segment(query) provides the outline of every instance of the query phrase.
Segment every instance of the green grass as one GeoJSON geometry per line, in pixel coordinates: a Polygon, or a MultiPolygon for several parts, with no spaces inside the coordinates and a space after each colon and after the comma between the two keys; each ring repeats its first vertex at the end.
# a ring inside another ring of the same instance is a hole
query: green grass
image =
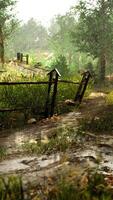
{"type": "Polygon", "coordinates": [[[30,153],[31,155],[31,153],[35,154],[33,153],[38,154],[50,154],[56,152],[63,152],[67,149],[69,148],[69,144],[70,144],[66,138],[62,137],[62,138],[51,139],[47,142],[49,143],[36,143],[38,144],[34,143],[30,143],[28,142],[23,145],[23,150],[26,152],[30,153]]]}
{"type": "Polygon", "coordinates": [[[84,175],[84,181],[82,176],[77,179],[77,177],[73,177],[68,171],[65,175],[58,175],[57,179],[53,180],[51,178],[51,185],[44,185],[40,188],[36,187],[34,189],[32,185],[27,186],[29,187],[24,191],[23,187],[22,178],[17,176],[11,176],[6,178],[0,177],[0,200],[26,200],[25,196],[30,200],[35,200],[33,199],[40,200],[45,200],[43,199],[52,200],[112,200],[113,198],[113,190],[106,180],[104,175],[96,173],[89,172],[88,174],[84,175]]]}
{"type": "MultiPolygon", "coordinates": [[[[30,118],[36,117],[34,118],[40,118],[40,114],[44,115],[46,101],[48,89],[48,85],[13,85],[7,86],[3,85],[5,86],[0,86],[0,109],[8,108],[9,109],[15,109],[19,110],[21,107],[21,111],[17,111],[16,114],[8,112],[9,113],[0,113],[0,123],[2,127],[13,127],[22,125],[23,127],[23,123],[28,122],[26,121],[30,118]],[[18,120],[19,116],[19,115],[24,114],[22,118],[22,120],[18,120]]],[[[69,106],[65,104],[64,103],[65,100],[70,99],[74,100],[78,86],[79,85],[64,83],[58,83],[57,98],[56,97],[55,113],[61,114],[62,113],[68,112],[73,110],[73,107],[69,106]]],[[[0,81],[11,82],[9,81],[15,82],[28,81],[43,81],[48,80],[48,76],[41,77],[38,75],[25,75],[22,71],[22,73],[17,71],[15,66],[11,67],[11,66],[6,67],[7,72],[1,74],[0,81]]],[[[81,78],[80,76],[76,75],[74,76],[62,79],[68,79],[72,80],[76,82],[80,82],[81,78]]],[[[85,94],[86,97],[88,95],[90,90],[91,90],[92,84],[89,84],[89,85],[85,94]]],[[[52,90],[51,92],[51,98],[52,96],[52,90]]]]}
{"type": "MultiPolygon", "coordinates": [[[[24,117],[22,121],[26,121],[26,118],[38,117],[38,114],[40,117],[40,113],[44,113],[45,109],[46,98],[47,98],[48,85],[12,85],[8,86],[0,86],[0,109],[8,108],[9,109],[20,109],[21,107],[21,111],[17,111],[17,115],[19,115],[19,113],[23,113],[24,117]]],[[[64,105],[64,101],[67,99],[74,99],[77,87],[76,85],[60,83],[58,85],[57,97],[56,102],[55,113],[59,113],[68,112],[72,109],[72,107],[66,106],[64,105]]],[[[4,76],[0,77],[0,81],[14,81],[18,82],[25,81],[44,81],[49,79],[47,78],[42,78],[38,76],[30,77],[28,76],[15,74],[14,76],[11,74],[6,74],[6,76],[4,76]]],[[[0,124],[2,124],[6,127],[13,126],[13,121],[16,122],[16,115],[9,113],[11,112],[6,113],[0,113],[0,124]],[[10,120],[10,119],[14,119],[15,120],[10,120]]],[[[52,96],[52,91],[51,94],[52,96]]]]}
{"type": "Polygon", "coordinates": [[[68,179],[67,177],[67,181],[63,180],[60,181],[56,187],[57,188],[52,188],[54,189],[50,191],[48,195],[48,200],[112,200],[113,198],[113,191],[106,183],[103,175],[99,174],[96,173],[89,177],[88,176],[86,177],[88,182],[84,185],[83,183],[76,182],[72,182],[74,183],[68,181],[68,179]]]}
{"type": "Polygon", "coordinates": [[[22,145],[22,147],[25,153],[26,152],[32,154],[45,154],[43,153],[50,154],[56,152],[64,152],[71,147],[76,137],[76,132],[74,128],[60,128],[56,129],[52,134],[51,132],[51,138],[48,139],[47,143],[45,143],[41,141],[40,141],[36,143],[34,142],[35,143],[26,142],[26,143],[22,145]]]}
{"type": "Polygon", "coordinates": [[[8,180],[2,177],[0,177],[0,200],[24,200],[24,194],[23,190],[22,181],[20,177],[12,176],[11,175],[8,179],[8,180]]]}
{"type": "Polygon", "coordinates": [[[112,131],[113,129],[113,113],[108,111],[107,113],[107,110],[105,115],[104,113],[102,117],[102,114],[101,116],[89,119],[87,118],[88,119],[84,119],[80,120],[80,125],[82,130],[84,131],[88,131],[100,133],[102,134],[103,131],[103,133],[105,132],[112,131]]]}
{"type": "Polygon", "coordinates": [[[7,151],[5,147],[0,147],[0,160],[2,160],[6,157],[7,153],[7,151]]]}
{"type": "Polygon", "coordinates": [[[111,93],[110,91],[106,97],[106,101],[108,105],[109,104],[113,105],[113,91],[111,91],[111,93]]]}

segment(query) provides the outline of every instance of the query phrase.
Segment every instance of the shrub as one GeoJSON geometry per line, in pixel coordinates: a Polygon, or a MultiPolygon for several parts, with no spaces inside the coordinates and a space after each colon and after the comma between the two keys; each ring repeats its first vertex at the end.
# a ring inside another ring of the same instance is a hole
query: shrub
{"type": "Polygon", "coordinates": [[[113,104],[113,91],[111,91],[106,97],[106,102],[109,104],[113,104]]]}
{"type": "Polygon", "coordinates": [[[113,114],[109,112],[109,113],[104,115],[104,116],[97,117],[90,119],[84,119],[80,120],[80,124],[82,128],[83,131],[87,131],[98,132],[102,133],[104,131],[112,131],[113,129],[113,114]]]}
{"type": "Polygon", "coordinates": [[[67,64],[67,62],[65,56],[61,55],[59,56],[55,59],[51,65],[52,68],[57,68],[62,76],[62,77],[66,77],[69,76],[69,70],[67,64]]]}
{"type": "Polygon", "coordinates": [[[113,198],[113,193],[112,189],[108,187],[104,179],[104,176],[101,174],[97,174],[97,173],[92,175],[88,178],[89,177],[86,177],[87,181],[88,181],[86,185],[83,185],[78,182],[79,183],[72,183],[68,181],[68,179],[67,177],[67,181],[63,180],[60,181],[56,187],[56,189],[51,190],[48,195],[48,200],[94,200],[112,200],[113,198]]]}

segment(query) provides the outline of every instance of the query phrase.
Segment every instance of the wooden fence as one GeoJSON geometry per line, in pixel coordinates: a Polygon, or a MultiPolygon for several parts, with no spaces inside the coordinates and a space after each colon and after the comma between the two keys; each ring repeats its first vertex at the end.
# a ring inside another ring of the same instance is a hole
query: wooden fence
{"type": "MultiPolygon", "coordinates": [[[[75,90],[75,98],[72,100],[75,102],[81,103],[82,99],[84,95],[84,93],[87,87],[90,78],[91,76],[89,71],[88,73],[88,71],[84,73],[82,78],[81,82],[76,82],[68,80],[59,80],[60,75],[61,76],[57,69],[53,69],[52,71],[48,73],[49,79],[49,81],[45,81],[29,82],[0,82],[0,86],[4,86],[19,85],[48,85],[47,97],[45,97],[46,99],[45,104],[45,108],[44,113],[45,117],[52,116],[53,116],[55,108],[55,105],[57,94],[58,83],[62,83],[69,84],[78,85],[77,93],[75,90]]],[[[0,109],[0,112],[9,112],[19,110],[23,110],[23,108],[12,109],[6,108],[4,109],[0,109]]]]}
{"type": "Polygon", "coordinates": [[[23,53],[18,52],[17,55],[17,62],[21,62],[19,63],[25,62],[28,66],[29,62],[29,55],[28,54],[24,55],[23,53]],[[24,62],[24,60],[25,60],[25,61],[24,62]]]}

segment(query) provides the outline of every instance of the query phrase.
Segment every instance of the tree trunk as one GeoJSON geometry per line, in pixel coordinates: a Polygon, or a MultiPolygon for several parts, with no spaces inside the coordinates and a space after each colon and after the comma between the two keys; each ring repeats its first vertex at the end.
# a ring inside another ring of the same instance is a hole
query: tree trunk
{"type": "Polygon", "coordinates": [[[72,53],[69,53],[68,56],[68,65],[70,66],[72,62],[72,53]]]}
{"type": "Polygon", "coordinates": [[[0,42],[0,59],[2,64],[4,64],[4,43],[3,40],[1,44],[0,42]]]}
{"type": "Polygon", "coordinates": [[[99,78],[100,82],[104,82],[105,81],[105,77],[106,63],[106,59],[104,54],[103,53],[100,57],[100,65],[99,78]]]}
{"type": "Polygon", "coordinates": [[[3,65],[4,63],[5,60],[4,59],[4,41],[2,29],[0,27],[0,60],[3,65]]]}
{"type": "Polygon", "coordinates": [[[106,26],[108,22],[106,18],[106,11],[107,13],[106,5],[106,1],[104,0],[100,0],[100,8],[101,20],[100,27],[101,33],[100,44],[101,48],[100,55],[100,61],[99,65],[100,63],[100,68],[99,75],[100,83],[103,83],[105,80],[106,64],[106,48],[107,38],[105,38],[106,30],[106,26]]]}

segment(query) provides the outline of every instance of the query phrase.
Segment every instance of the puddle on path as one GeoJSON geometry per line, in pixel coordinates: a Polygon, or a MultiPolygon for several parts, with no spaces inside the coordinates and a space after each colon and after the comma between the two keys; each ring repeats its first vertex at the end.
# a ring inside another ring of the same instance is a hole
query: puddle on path
{"type": "MultiPolygon", "coordinates": [[[[65,129],[65,127],[69,125],[69,127],[77,127],[77,118],[81,117],[81,113],[79,112],[72,112],[67,114],[54,124],[47,124],[41,125],[39,126],[38,124],[34,126],[25,128],[26,129],[14,131],[15,130],[13,130],[9,132],[7,131],[3,131],[0,135],[0,145],[2,145],[8,147],[13,153],[12,149],[16,149],[15,147],[21,146],[24,143],[28,141],[32,143],[36,143],[38,139],[41,135],[43,142],[48,142],[48,138],[47,137],[49,132],[53,133],[56,129],[61,127],[65,129]]],[[[72,165],[79,158],[79,166],[83,163],[82,167],[84,168],[84,162],[86,162],[90,168],[99,166],[98,167],[101,169],[105,167],[110,169],[113,174],[113,160],[112,156],[113,152],[113,137],[109,135],[102,135],[100,136],[96,136],[96,140],[93,141],[92,138],[88,141],[85,141],[85,143],[81,149],[75,147],[75,149],[74,153],[71,153],[72,160],[71,163],[72,165]]],[[[61,159],[59,154],[55,155],[38,157],[30,157],[14,158],[16,159],[2,161],[0,164],[0,173],[8,173],[13,171],[26,170],[31,170],[32,172],[32,169],[37,171],[45,169],[50,167],[51,169],[58,165],[59,165],[60,158],[61,159]]],[[[75,167],[76,169],[76,164],[75,167]]]]}
{"type": "Polygon", "coordinates": [[[28,170],[32,171],[32,168],[34,171],[34,169],[38,171],[44,169],[42,168],[46,168],[52,165],[57,165],[60,160],[60,155],[58,154],[54,154],[56,155],[47,156],[49,157],[45,156],[41,156],[40,158],[36,157],[28,157],[18,158],[2,161],[0,164],[0,174],[11,173],[9,172],[14,172],[22,170],[28,170]]]}
{"type": "Polygon", "coordinates": [[[29,166],[22,163],[23,159],[26,159],[27,161],[31,160],[31,158],[25,157],[26,158],[16,159],[6,160],[1,162],[0,165],[0,173],[7,173],[13,171],[24,170],[28,168],[29,168],[29,166]]]}
{"type": "Polygon", "coordinates": [[[93,146],[91,147],[90,145],[86,147],[87,148],[83,150],[79,150],[77,153],[76,151],[75,155],[78,159],[79,157],[80,163],[85,162],[87,163],[90,168],[94,167],[95,169],[95,167],[100,171],[102,172],[107,171],[112,173],[113,175],[113,148],[109,146],[110,145],[103,143],[105,144],[101,144],[101,147],[97,146],[93,146]]]}
{"type": "Polygon", "coordinates": [[[50,133],[55,133],[53,132],[60,128],[65,129],[65,127],[70,127],[74,126],[74,128],[77,124],[77,120],[75,120],[81,116],[81,113],[79,112],[72,112],[67,114],[63,117],[62,115],[61,118],[61,119],[53,123],[52,124],[51,120],[46,124],[37,124],[34,126],[27,126],[27,127],[23,129],[13,130],[5,130],[0,132],[0,145],[10,149],[10,154],[11,152],[11,151],[15,152],[15,147],[19,147],[20,146],[24,143],[27,142],[31,142],[33,141],[34,143],[40,139],[42,139],[42,142],[47,142],[47,138],[50,133]],[[45,140],[46,137],[46,141],[45,140]]]}
{"type": "Polygon", "coordinates": [[[14,130],[10,130],[9,133],[6,129],[6,131],[2,131],[0,134],[0,144],[5,146],[8,147],[13,146],[11,147],[16,146],[23,144],[23,142],[25,142],[29,139],[36,138],[38,134],[38,128],[37,130],[33,127],[31,128],[27,128],[23,130],[20,130],[22,129],[16,131],[14,130]]]}

